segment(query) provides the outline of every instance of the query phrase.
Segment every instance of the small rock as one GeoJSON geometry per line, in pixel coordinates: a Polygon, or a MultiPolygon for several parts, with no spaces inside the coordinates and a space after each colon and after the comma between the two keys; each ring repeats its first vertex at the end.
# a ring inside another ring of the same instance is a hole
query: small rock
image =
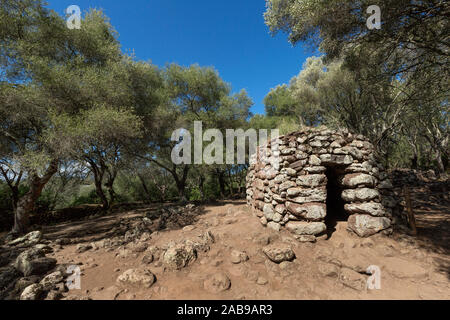
{"type": "Polygon", "coordinates": [[[284,245],[271,245],[264,248],[263,249],[264,254],[272,261],[276,263],[280,263],[284,261],[291,261],[295,258],[295,254],[291,248],[291,247],[284,245]]]}
{"type": "Polygon", "coordinates": [[[147,253],[147,255],[146,253],[142,259],[142,262],[145,264],[149,264],[153,262],[154,261],[154,257],[153,254],[149,253],[147,253]]]}
{"type": "Polygon", "coordinates": [[[236,251],[238,250],[233,250],[231,254],[231,262],[235,264],[238,264],[249,260],[249,259],[248,255],[244,252],[236,251]]]}
{"type": "Polygon", "coordinates": [[[344,285],[358,291],[362,291],[366,288],[366,284],[367,280],[364,276],[357,272],[347,268],[343,268],[340,273],[339,278],[340,282],[344,285]]]}
{"type": "Polygon", "coordinates": [[[92,249],[93,248],[91,244],[78,244],[76,248],[76,253],[83,253],[92,249]]]}
{"type": "Polygon", "coordinates": [[[228,276],[224,273],[215,273],[217,274],[210,275],[204,282],[204,289],[209,292],[215,294],[229,290],[231,286],[231,282],[228,276]]]}
{"type": "Polygon", "coordinates": [[[339,276],[340,268],[334,264],[323,263],[318,265],[320,266],[318,267],[319,271],[323,276],[327,277],[336,278],[339,276]]]}
{"type": "Polygon", "coordinates": [[[142,286],[146,288],[149,288],[154,284],[155,280],[155,276],[149,270],[133,269],[129,269],[117,278],[117,282],[118,284],[134,286],[142,286]]]}
{"type": "Polygon", "coordinates": [[[187,225],[189,226],[185,226],[182,230],[186,232],[193,231],[195,228],[195,226],[191,225],[187,225]]]}
{"type": "Polygon", "coordinates": [[[255,282],[259,285],[264,285],[268,284],[268,280],[266,278],[262,277],[258,277],[257,281],[255,282]]]}

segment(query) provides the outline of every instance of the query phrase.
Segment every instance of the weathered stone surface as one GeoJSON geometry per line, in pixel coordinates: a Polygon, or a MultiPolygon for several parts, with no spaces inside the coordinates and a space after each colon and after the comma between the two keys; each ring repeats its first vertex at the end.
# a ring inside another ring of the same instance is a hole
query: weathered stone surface
{"type": "Polygon", "coordinates": [[[353,163],[353,158],[349,155],[339,155],[323,154],[319,156],[322,163],[322,165],[348,165],[352,163],[353,163]]]}
{"type": "Polygon", "coordinates": [[[264,215],[268,221],[272,221],[273,220],[274,212],[273,205],[269,204],[265,204],[263,209],[264,215]]]}
{"type": "Polygon", "coordinates": [[[377,190],[373,189],[365,188],[361,188],[363,189],[350,189],[344,190],[342,194],[342,198],[343,200],[348,202],[361,201],[368,201],[380,198],[380,194],[377,190]]]}
{"type": "Polygon", "coordinates": [[[286,206],[284,204],[280,204],[275,207],[275,211],[281,215],[284,215],[286,212],[286,206]]]}
{"type": "Polygon", "coordinates": [[[32,246],[38,243],[42,238],[42,233],[39,231],[34,231],[29,233],[22,237],[20,237],[8,243],[9,246],[23,246],[25,247],[32,246]]]}
{"type": "Polygon", "coordinates": [[[311,167],[307,167],[303,169],[310,174],[318,174],[326,172],[326,167],[322,166],[315,166],[311,167]]]}
{"type": "Polygon", "coordinates": [[[313,202],[324,202],[326,201],[327,193],[325,188],[321,188],[323,189],[300,189],[300,192],[297,197],[290,197],[290,201],[293,202],[301,204],[313,202]]]}
{"type": "Polygon", "coordinates": [[[298,177],[296,181],[297,185],[304,187],[308,187],[312,188],[320,186],[326,184],[327,180],[326,175],[322,174],[310,174],[312,175],[307,175],[298,177]]]}
{"type": "Polygon", "coordinates": [[[326,277],[336,278],[338,277],[340,272],[340,268],[336,265],[331,263],[319,263],[318,269],[321,274],[326,277]]]}
{"type": "Polygon", "coordinates": [[[283,182],[280,186],[279,190],[280,192],[288,190],[288,189],[296,186],[296,183],[293,181],[285,181],[287,182],[283,182]]]}
{"type": "Polygon", "coordinates": [[[295,234],[300,235],[318,235],[326,231],[326,227],[325,223],[319,222],[312,222],[292,221],[288,223],[287,222],[286,226],[288,230],[295,234]]]}
{"type": "Polygon", "coordinates": [[[346,204],[345,206],[345,210],[350,213],[353,214],[367,214],[376,217],[380,217],[387,216],[389,215],[387,211],[381,203],[377,203],[371,202],[370,203],[346,204]]]}
{"type": "Polygon", "coordinates": [[[59,283],[63,281],[64,277],[62,273],[63,272],[57,271],[50,274],[45,277],[40,281],[40,285],[42,286],[45,291],[49,291],[59,283]]]}
{"type": "Polygon", "coordinates": [[[145,269],[129,269],[117,278],[117,283],[121,285],[136,287],[140,287],[149,288],[155,283],[155,278],[154,274],[150,271],[145,269]]]}
{"type": "Polygon", "coordinates": [[[45,257],[45,256],[42,250],[34,248],[25,251],[20,254],[17,258],[13,266],[25,276],[38,275],[44,274],[56,266],[56,260],[52,258],[45,257]]]}
{"type": "Polygon", "coordinates": [[[368,187],[374,187],[376,182],[376,179],[372,176],[367,174],[363,174],[361,173],[359,174],[350,174],[345,176],[343,180],[343,185],[350,188],[363,187],[363,186],[368,187]]]}
{"type": "Polygon", "coordinates": [[[310,203],[301,205],[296,203],[288,202],[286,204],[288,211],[297,216],[302,217],[309,220],[320,220],[326,217],[326,205],[321,203],[310,203]]]}
{"type": "Polygon", "coordinates": [[[239,251],[237,250],[233,250],[231,253],[231,261],[233,264],[237,264],[248,261],[249,259],[248,255],[244,252],[239,251]]]}
{"type": "Polygon", "coordinates": [[[183,244],[179,244],[171,247],[166,251],[163,257],[163,261],[165,265],[172,269],[179,270],[187,266],[191,263],[195,261],[197,257],[197,253],[195,249],[190,245],[183,244]]]}
{"type": "Polygon", "coordinates": [[[44,296],[45,292],[43,288],[40,284],[33,284],[29,286],[21,293],[20,300],[41,300],[44,296]]]}
{"type": "Polygon", "coordinates": [[[272,261],[276,263],[280,263],[284,261],[291,261],[295,258],[295,254],[290,246],[286,245],[271,245],[263,248],[263,253],[272,261]]]}
{"type": "Polygon", "coordinates": [[[347,268],[343,268],[340,273],[339,278],[340,282],[344,285],[358,291],[362,291],[365,290],[367,281],[365,277],[359,273],[357,272],[347,268]]]}
{"type": "Polygon", "coordinates": [[[269,222],[267,225],[268,228],[278,232],[279,230],[280,232],[281,226],[279,223],[275,222],[271,221],[273,222],[269,222]]]}
{"type": "Polygon", "coordinates": [[[375,217],[368,215],[363,215],[357,214],[349,217],[348,222],[348,228],[359,236],[362,237],[367,237],[375,234],[383,230],[388,229],[391,225],[390,219],[383,217],[375,217]]]}
{"type": "Polygon", "coordinates": [[[312,155],[309,159],[309,164],[315,166],[320,166],[322,162],[321,162],[320,158],[315,155],[312,155]]]}
{"type": "Polygon", "coordinates": [[[231,286],[231,281],[228,276],[224,273],[220,272],[209,276],[204,282],[204,289],[209,292],[215,294],[229,290],[231,286]]]}

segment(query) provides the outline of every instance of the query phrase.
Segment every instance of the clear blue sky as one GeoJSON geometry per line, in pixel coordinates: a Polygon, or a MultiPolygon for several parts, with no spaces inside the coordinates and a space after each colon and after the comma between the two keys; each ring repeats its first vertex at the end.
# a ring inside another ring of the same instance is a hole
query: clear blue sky
{"type": "Polygon", "coordinates": [[[264,113],[263,99],[270,89],[279,84],[288,82],[290,78],[298,73],[307,57],[315,53],[301,46],[294,47],[288,42],[286,34],[280,34],[274,38],[269,33],[268,27],[264,23],[263,15],[265,8],[265,0],[85,0],[47,0],[49,7],[62,15],[68,6],[74,4],[79,6],[83,12],[91,8],[103,9],[120,36],[120,41],[125,52],[133,51],[139,60],[150,60],[159,67],[173,62],[183,65],[190,65],[196,63],[202,66],[214,66],[225,81],[231,83],[234,93],[245,87],[254,102],[253,114],[264,113]]]}

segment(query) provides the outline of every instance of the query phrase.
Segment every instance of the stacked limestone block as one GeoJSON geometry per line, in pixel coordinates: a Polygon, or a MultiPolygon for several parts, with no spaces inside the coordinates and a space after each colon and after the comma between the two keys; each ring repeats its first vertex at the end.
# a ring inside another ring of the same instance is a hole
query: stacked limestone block
{"type": "Polygon", "coordinates": [[[367,237],[380,232],[390,233],[394,221],[393,216],[399,213],[400,208],[394,196],[392,183],[388,178],[382,165],[376,161],[373,145],[362,135],[354,135],[345,130],[335,131],[320,126],[320,128],[307,128],[271,141],[259,148],[256,154],[251,157],[249,172],[247,178],[247,201],[261,221],[262,224],[277,231],[284,227],[297,236],[311,240],[326,233],[327,229],[325,222],[327,211],[327,169],[337,173],[337,182],[342,191],[341,197],[345,202],[345,210],[348,214],[348,229],[362,237],[367,237]],[[274,161],[279,156],[279,165],[274,161]],[[278,150],[274,146],[276,141],[278,150]]]}

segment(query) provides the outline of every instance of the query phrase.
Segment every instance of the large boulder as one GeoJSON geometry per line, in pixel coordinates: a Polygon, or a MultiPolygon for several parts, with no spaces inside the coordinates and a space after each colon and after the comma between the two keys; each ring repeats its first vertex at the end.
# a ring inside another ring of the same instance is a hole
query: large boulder
{"type": "Polygon", "coordinates": [[[41,249],[37,248],[33,248],[27,250],[23,252],[17,257],[15,262],[14,267],[19,271],[26,277],[33,275],[41,275],[46,273],[55,267],[57,262],[55,259],[46,257],[44,253],[41,249]]]}
{"type": "Polygon", "coordinates": [[[391,225],[391,220],[387,218],[383,217],[375,217],[368,215],[363,215],[357,214],[349,217],[348,222],[348,229],[354,232],[361,237],[368,237],[373,235],[379,232],[389,228],[391,225]]]}

